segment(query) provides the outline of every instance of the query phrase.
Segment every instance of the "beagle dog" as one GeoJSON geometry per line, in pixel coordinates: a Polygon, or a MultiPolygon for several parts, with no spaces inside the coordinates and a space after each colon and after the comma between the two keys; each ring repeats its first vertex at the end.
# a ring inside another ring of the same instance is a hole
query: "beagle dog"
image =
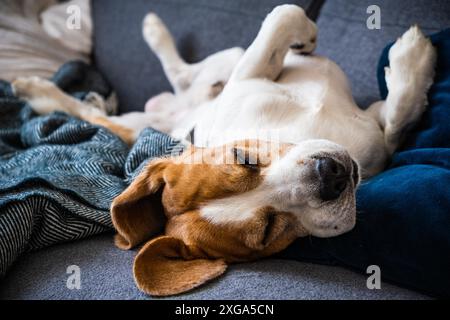
{"type": "Polygon", "coordinates": [[[134,276],[139,289],[152,295],[167,295],[180,293],[193,288],[223,273],[229,263],[248,261],[268,256],[286,248],[295,238],[310,235],[325,237],[335,236],[351,229],[355,223],[355,190],[359,182],[358,167],[343,147],[325,140],[310,140],[296,144],[244,140],[213,148],[202,148],[190,146],[181,156],[154,160],[148,164],[126,190],[113,201],[111,209],[113,223],[117,231],[116,244],[121,249],[131,249],[164,230],[164,235],[147,242],[137,255],[134,265],[134,276]],[[340,184],[338,195],[335,184],[340,184]]]}
{"type": "Polygon", "coordinates": [[[65,94],[50,82],[39,78],[20,78],[13,82],[13,89],[18,96],[26,99],[37,113],[44,114],[57,110],[64,111],[87,121],[107,127],[132,145],[142,128],[151,126],[178,138],[185,138],[194,128],[194,143],[180,156],[155,160],[149,163],[127,189],[114,200],[111,209],[113,223],[117,230],[116,245],[124,249],[130,249],[152,238],[139,252],[134,262],[134,277],[139,288],[150,295],[169,295],[184,292],[222,274],[229,263],[246,261],[268,256],[283,249],[297,237],[305,236],[332,237],[353,229],[356,216],[355,191],[361,178],[367,178],[381,171],[411,125],[418,121],[427,104],[427,92],[433,81],[436,53],[431,43],[416,26],[410,28],[391,48],[389,53],[390,67],[385,70],[389,93],[386,100],[375,103],[366,110],[359,109],[353,99],[346,77],[340,68],[330,60],[313,54],[317,40],[317,27],[299,6],[283,5],[277,7],[266,17],[256,38],[247,50],[233,48],[219,52],[196,64],[188,64],[180,58],[171,35],[160,19],[153,12],[146,16],[143,25],[144,37],[161,62],[174,91],[150,99],[146,106],[146,112],[109,117],[95,105],[103,101],[81,102],[65,94]]]}

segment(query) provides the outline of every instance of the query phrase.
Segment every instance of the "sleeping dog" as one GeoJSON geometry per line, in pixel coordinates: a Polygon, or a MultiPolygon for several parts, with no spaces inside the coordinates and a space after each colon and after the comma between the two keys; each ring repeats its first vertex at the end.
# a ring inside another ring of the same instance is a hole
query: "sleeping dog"
{"type": "Polygon", "coordinates": [[[151,295],[169,295],[184,292],[222,274],[229,263],[246,261],[268,256],[283,249],[297,237],[312,235],[320,237],[336,236],[352,229],[355,223],[355,191],[360,180],[380,172],[401,141],[408,128],[418,120],[426,107],[428,89],[432,83],[436,54],[430,42],[416,26],[410,28],[391,48],[389,53],[390,67],[385,70],[389,93],[386,100],[377,102],[364,111],[354,103],[345,74],[336,64],[326,58],[313,55],[317,40],[317,29],[301,8],[294,5],[283,5],[276,8],[266,17],[256,38],[247,50],[235,48],[219,52],[196,64],[187,64],[179,56],[170,33],[156,15],[150,13],[144,20],[143,29],[144,37],[161,62],[174,91],[154,97],[147,103],[146,112],[109,117],[94,105],[102,102],[97,99],[83,103],[65,94],[50,82],[39,78],[19,78],[13,84],[13,89],[18,96],[26,99],[37,113],[44,114],[57,110],[64,111],[87,121],[107,127],[131,145],[142,129],[151,126],[179,138],[184,138],[194,129],[194,142],[180,156],[155,160],[149,163],[125,191],[114,200],[111,209],[113,222],[117,230],[116,245],[124,249],[133,248],[164,230],[164,234],[147,242],[137,255],[134,265],[134,275],[138,288],[151,295]]]}

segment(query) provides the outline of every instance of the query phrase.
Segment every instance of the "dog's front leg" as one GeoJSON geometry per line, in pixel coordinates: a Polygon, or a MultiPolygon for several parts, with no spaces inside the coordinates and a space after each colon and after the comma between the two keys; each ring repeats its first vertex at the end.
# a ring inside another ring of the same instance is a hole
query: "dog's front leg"
{"type": "Polygon", "coordinates": [[[385,144],[388,152],[392,154],[401,142],[407,129],[417,122],[426,108],[427,102],[427,92],[433,81],[435,63],[436,61],[436,52],[429,39],[426,38],[417,26],[413,26],[399,38],[389,51],[389,55],[390,67],[385,67],[385,78],[389,93],[385,101],[377,102],[368,109],[369,113],[376,117],[380,124],[384,128],[385,144]]]}
{"type": "Polygon", "coordinates": [[[28,102],[32,109],[37,113],[42,115],[57,111],[65,112],[74,116],[81,118],[86,115],[106,116],[105,112],[86,103],[84,103],[68,95],[64,92],[52,82],[46,79],[34,76],[30,77],[20,77],[13,81],[11,85],[13,91],[16,96],[28,102]]]}
{"type": "Polygon", "coordinates": [[[314,23],[306,15],[303,9],[295,5],[282,5],[277,7],[266,17],[258,34],[254,41],[246,51],[233,71],[230,82],[253,78],[264,78],[274,80],[278,77],[282,69],[285,56],[290,48],[296,52],[301,53],[310,53],[316,48],[316,37],[317,29],[314,23]]]}

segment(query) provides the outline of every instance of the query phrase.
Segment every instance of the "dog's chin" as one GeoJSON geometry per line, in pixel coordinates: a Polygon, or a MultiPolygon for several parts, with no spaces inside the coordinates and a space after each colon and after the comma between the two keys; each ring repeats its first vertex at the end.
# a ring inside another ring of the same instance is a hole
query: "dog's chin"
{"type": "Polygon", "coordinates": [[[303,227],[308,233],[310,235],[320,238],[326,238],[335,237],[346,233],[352,230],[356,223],[356,217],[355,210],[352,210],[345,215],[345,219],[341,219],[329,224],[327,222],[327,226],[321,226],[312,222],[307,219],[300,219],[303,227]]]}

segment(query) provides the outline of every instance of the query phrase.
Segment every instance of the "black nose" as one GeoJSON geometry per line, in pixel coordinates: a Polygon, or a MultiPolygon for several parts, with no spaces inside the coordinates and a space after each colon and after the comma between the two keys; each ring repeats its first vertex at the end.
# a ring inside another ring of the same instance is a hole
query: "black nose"
{"type": "Polygon", "coordinates": [[[320,186],[319,190],[320,194],[320,198],[325,201],[333,200],[338,198],[346,188],[349,178],[349,174],[346,170],[344,166],[334,160],[330,158],[323,158],[318,160],[317,159],[316,169],[317,169],[320,181],[320,186]]]}

